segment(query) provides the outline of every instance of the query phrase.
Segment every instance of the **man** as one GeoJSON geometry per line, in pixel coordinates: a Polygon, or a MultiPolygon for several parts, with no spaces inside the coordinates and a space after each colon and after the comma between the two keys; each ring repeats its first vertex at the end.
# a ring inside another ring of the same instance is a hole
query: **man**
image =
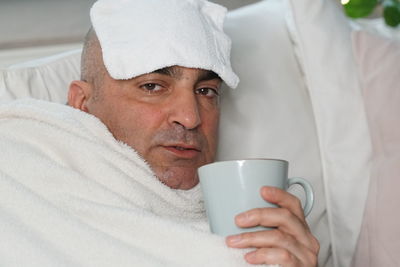
{"type": "MultiPolygon", "coordinates": [[[[237,83],[232,75],[221,70],[230,65],[223,60],[224,68],[207,67],[194,60],[184,64],[179,59],[172,65],[154,58],[155,65],[149,64],[151,69],[138,74],[133,71],[127,71],[129,75],[117,79],[118,74],[136,64],[141,65],[147,58],[139,55],[131,62],[118,58],[120,65],[113,62],[124,52],[135,51],[135,44],[123,36],[130,33],[121,24],[122,30],[115,28],[115,33],[110,30],[110,25],[104,26],[104,14],[113,18],[112,11],[119,14],[124,13],[127,8],[115,11],[118,7],[106,0],[92,8],[92,20],[95,29],[90,31],[86,39],[82,57],[82,80],[72,82],[68,94],[68,105],[95,116],[104,124],[115,139],[132,148],[143,158],[159,181],[176,191],[160,187],[145,179],[135,186],[133,194],[142,193],[135,187],[157,187],[157,195],[150,201],[156,201],[158,205],[149,204],[146,197],[128,200],[139,207],[135,212],[152,211],[161,218],[177,217],[172,209],[158,199],[164,194],[185,194],[187,190],[189,198],[195,198],[198,181],[197,168],[214,160],[217,144],[217,132],[219,116],[219,101],[222,79],[233,87],[237,83]]],[[[243,234],[226,238],[226,245],[233,248],[251,248],[244,257],[249,264],[280,264],[284,266],[316,266],[319,244],[308,229],[299,200],[290,194],[278,189],[265,187],[261,191],[263,198],[282,207],[274,209],[255,209],[239,215],[234,219],[239,227],[248,227],[260,225],[277,229],[243,234]]],[[[144,250],[151,260],[142,258],[142,253],[138,257],[136,264],[143,261],[139,266],[160,266],[171,262],[165,252],[170,248],[157,244],[152,244],[156,250],[166,249],[153,255],[151,247],[146,245],[147,235],[151,235],[148,229],[156,218],[146,213],[142,222],[135,222],[132,217],[122,222],[130,221],[133,229],[143,227],[144,237],[140,244],[135,243],[139,250],[144,250]],[[161,256],[162,261],[154,260],[161,256]]],[[[60,201],[61,207],[91,226],[121,238],[121,233],[102,221],[95,220],[82,213],[93,212],[93,206],[82,212],[78,209],[85,209],[78,205],[71,205],[70,197],[67,201],[60,201]]],[[[73,159],[74,152],[59,158],[62,165],[73,170],[85,172],[79,164],[80,160],[73,159]]],[[[197,204],[193,204],[194,209],[200,209],[196,214],[188,216],[183,212],[182,220],[187,224],[196,224],[200,213],[204,213],[197,204]]],[[[203,1],[186,0],[196,5],[204,4],[202,12],[220,11],[215,6],[203,1]]],[[[200,240],[192,240],[193,244],[204,242],[212,250],[213,241],[203,233],[196,233],[200,240]]],[[[85,193],[92,202],[102,201],[97,192],[92,195],[90,193],[97,190],[89,187],[85,193]]],[[[188,230],[170,225],[172,234],[192,235],[188,230]]],[[[103,167],[104,155],[101,155],[97,168],[104,170],[104,176],[111,172],[107,166],[103,167]]],[[[160,243],[173,239],[165,231],[159,230],[160,243]]],[[[105,177],[100,181],[108,184],[121,179],[105,177]]],[[[200,251],[188,251],[194,261],[190,264],[198,266],[194,255],[200,251]]],[[[165,223],[156,222],[154,229],[165,229],[165,223]]],[[[118,200],[118,210],[124,205],[130,209],[129,203],[118,200]]],[[[148,174],[147,167],[138,162],[138,169],[148,174]]],[[[214,258],[216,266],[223,266],[224,261],[221,251],[221,263],[217,263],[218,256],[214,258]]],[[[140,239],[140,230],[131,234],[134,239],[140,239]]],[[[122,169],[130,166],[121,164],[117,161],[112,163],[122,169]]],[[[83,116],[75,111],[64,110],[76,117],[83,116]]],[[[88,131],[95,139],[99,129],[88,131]]],[[[127,192],[119,194],[131,198],[130,189],[126,188],[127,192]]],[[[202,56],[209,56],[208,52],[199,48],[202,56]]],[[[133,157],[128,150],[120,154],[133,157]]],[[[57,123],[52,128],[67,128],[57,123]]],[[[131,237],[126,237],[126,243],[134,242],[131,237]]],[[[123,192],[120,185],[116,185],[116,191],[123,192]]],[[[167,39],[160,48],[170,45],[167,39]]],[[[84,160],[96,155],[83,156],[79,155],[84,160]]],[[[224,49],[223,45],[217,43],[217,49],[224,49]]],[[[174,200],[174,205],[186,205],[174,200]]],[[[132,160],[118,156],[121,161],[132,160]]],[[[180,48],[171,40],[173,48],[180,48]]],[[[110,142],[109,137],[104,137],[105,143],[110,142]]],[[[171,247],[179,248],[178,241],[171,247]]],[[[83,155],[89,150],[82,147],[83,155]]],[[[65,121],[71,120],[71,116],[67,115],[65,121]]],[[[115,225],[121,225],[118,220],[114,220],[115,225]]],[[[51,151],[51,155],[58,158],[55,152],[51,151]]],[[[176,196],[168,196],[166,202],[176,196]]],[[[218,66],[219,62],[208,66],[218,66]]],[[[65,135],[65,140],[70,140],[69,136],[65,135]]],[[[109,264],[116,266],[115,260],[109,264]]],[[[165,14],[168,10],[160,8],[165,14]]],[[[105,202],[114,197],[110,195],[105,202]]],[[[97,241],[99,245],[106,241],[97,241]]],[[[142,3],[148,8],[149,3],[142,3]]],[[[75,234],[76,228],[70,231],[75,234]]],[[[9,173],[5,166],[5,174],[9,173]]],[[[83,207],[90,204],[84,202],[83,207]]],[[[107,217],[112,215],[107,211],[107,217]]],[[[65,226],[68,232],[70,226],[65,226]]]]}

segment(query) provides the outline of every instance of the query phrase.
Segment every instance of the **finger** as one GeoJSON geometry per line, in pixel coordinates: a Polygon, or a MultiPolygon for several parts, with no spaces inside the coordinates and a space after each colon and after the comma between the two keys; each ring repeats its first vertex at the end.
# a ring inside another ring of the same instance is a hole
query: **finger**
{"type": "Polygon", "coordinates": [[[264,231],[250,232],[242,233],[237,235],[229,236],[226,239],[228,245],[232,247],[239,248],[251,248],[274,247],[279,247],[284,248],[290,250],[290,246],[295,246],[298,242],[294,237],[277,229],[273,230],[268,230],[264,231]]]}
{"type": "Polygon", "coordinates": [[[246,261],[251,264],[279,264],[285,267],[290,267],[301,266],[301,262],[292,254],[285,249],[275,248],[262,248],[255,251],[247,253],[245,256],[246,261]]]}
{"type": "Polygon", "coordinates": [[[293,236],[276,229],[276,230],[243,233],[235,236],[231,236],[226,239],[228,246],[236,248],[278,248],[283,249],[287,251],[292,254],[303,262],[310,262],[315,259],[318,252],[311,249],[296,240],[293,236]]]}
{"type": "Polygon", "coordinates": [[[299,242],[315,252],[318,252],[319,248],[319,244],[318,240],[314,237],[305,222],[301,221],[298,217],[292,214],[289,210],[281,208],[264,208],[260,209],[254,209],[238,215],[235,219],[238,226],[243,227],[252,227],[260,225],[267,227],[276,227],[281,231],[291,235],[296,238],[299,242]]]}
{"type": "Polygon", "coordinates": [[[282,231],[287,233],[295,237],[302,243],[306,245],[310,243],[310,241],[313,237],[308,227],[305,222],[301,220],[295,215],[287,209],[283,208],[256,208],[258,209],[253,209],[240,214],[235,217],[235,221],[238,226],[245,228],[257,226],[271,227],[275,227],[282,231]]]}
{"type": "Polygon", "coordinates": [[[300,200],[295,196],[281,189],[274,187],[269,187],[265,186],[261,188],[261,196],[267,201],[275,204],[283,208],[287,208],[299,218],[305,222],[305,218],[303,209],[300,200]]]}

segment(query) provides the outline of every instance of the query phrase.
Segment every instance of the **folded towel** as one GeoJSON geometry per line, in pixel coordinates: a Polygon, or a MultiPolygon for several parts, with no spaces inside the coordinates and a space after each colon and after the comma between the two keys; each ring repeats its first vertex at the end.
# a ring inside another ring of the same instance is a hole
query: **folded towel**
{"type": "Polygon", "coordinates": [[[243,256],[246,250],[227,248],[223,238],[210,233],[205,216],[201,194],[198,186],[188,191],[170,189],[156,178],[149,167],[132,148],[115,140],[104,124],[94,116],[63,105],[34,100],[24,100],[0,106],[0,229],[1,233],[0,252],[0,266],[69,266],[141,266],[209,266],[251,266],[244,261],[243,256]]]}
{"type": "Polygon", "coordinates": [[[231,68],[230,59],[231,40],[223,31],[223,23],[226,12],[226,8],[216,4],[203,0],[99,0],[93,6],[90,14],[93,27],[101,44],[104,63],[111,77],[115,79],[128,79],[163,68],[178,65],[184,67],[211,70],[218,74],[230,87],[235,88],[240,81],[231,68]]]}

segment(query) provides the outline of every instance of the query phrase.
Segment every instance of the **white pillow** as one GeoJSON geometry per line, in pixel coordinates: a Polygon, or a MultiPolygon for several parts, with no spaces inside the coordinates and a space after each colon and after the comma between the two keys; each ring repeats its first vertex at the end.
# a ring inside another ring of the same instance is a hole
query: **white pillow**
{"type": "Polygon", "coordinates": [[[67,93],[70,82],[80,78],[80,49],[78,49],[53,56],[18,64],[0,71],[0,102],[8,101],[19,98],[31,97],[44,100],[61,103],[66,103],[67,99],[67,93]]]}
{"type": "Polygon", "coordinates": [[[399,190],[400,186],[400,77],[400,43],[364,32],[354,32],[353,37],[353,47],[356,54],[361,77],[366,109],[373,140],[374,151],[369,194],[365,211],[363,225],[354,260],[354,267],[394,266],[398,266],[400,262],[400,215],[397,211],[400,200],[399,190]]]}
{"type": "Polygon", "coordinates": [[[232,63],[241,80],[239,87],[235,90],[225,89],[222,99],[222,105],[218,156],[218,160],[246,158],[281,158],[289,160],[290,164],[289,176],[301,176],[310,180],[316,193],[316,202],[313,210],[307,218],[313,232],[321,242],[321,248],[319,259],[320,266],[327,266],[330,254],[330,241],[322,179],[321,163],[313,114],[309,97],[303,78],[296,60],[285,22],[285,6],[281,0],[267,0],[228,13],[225,29],[232,39],[232,63]]]}
{"type": "Polygon", "coordinates": [[[337,0],[288,0],[291,10],[289,25],[295,26],[292,30],[292,38],[296,44],[308,87],[315,116],[322,160],[324,177],[331,230],[332,245],[335,266],[345,267],[350,266],[360,229],[363,211],[368,188],[371,151],[371,143],[361,91],[351,47],[351,30],[349,22],[337,0]]]}

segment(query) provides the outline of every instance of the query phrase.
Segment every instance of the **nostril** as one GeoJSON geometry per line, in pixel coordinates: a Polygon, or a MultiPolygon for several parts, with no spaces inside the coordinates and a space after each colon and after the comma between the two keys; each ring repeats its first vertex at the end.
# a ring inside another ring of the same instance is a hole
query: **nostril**
{"type": "Polygon", "coordinates": [[[174,98],[174,102],[170,109],[169,118],[170,123],[175,123],[180,125],[189,130],[197,128],[201,124],[200,111],[200,107],[196,97],[193,92],[188,90],[185,93],[178,95],[174,98]]]}
{"type": "Polygon", "coordinates": [[[201,123],[201,120],[199,115],[197,112],[192,114],[188,113],[183,114],[180,116],[176,116],[174,121],[173,119],[173,121],[174,123],[181,126],[185,129],[188,130],[197,128],[201,123]]]}

